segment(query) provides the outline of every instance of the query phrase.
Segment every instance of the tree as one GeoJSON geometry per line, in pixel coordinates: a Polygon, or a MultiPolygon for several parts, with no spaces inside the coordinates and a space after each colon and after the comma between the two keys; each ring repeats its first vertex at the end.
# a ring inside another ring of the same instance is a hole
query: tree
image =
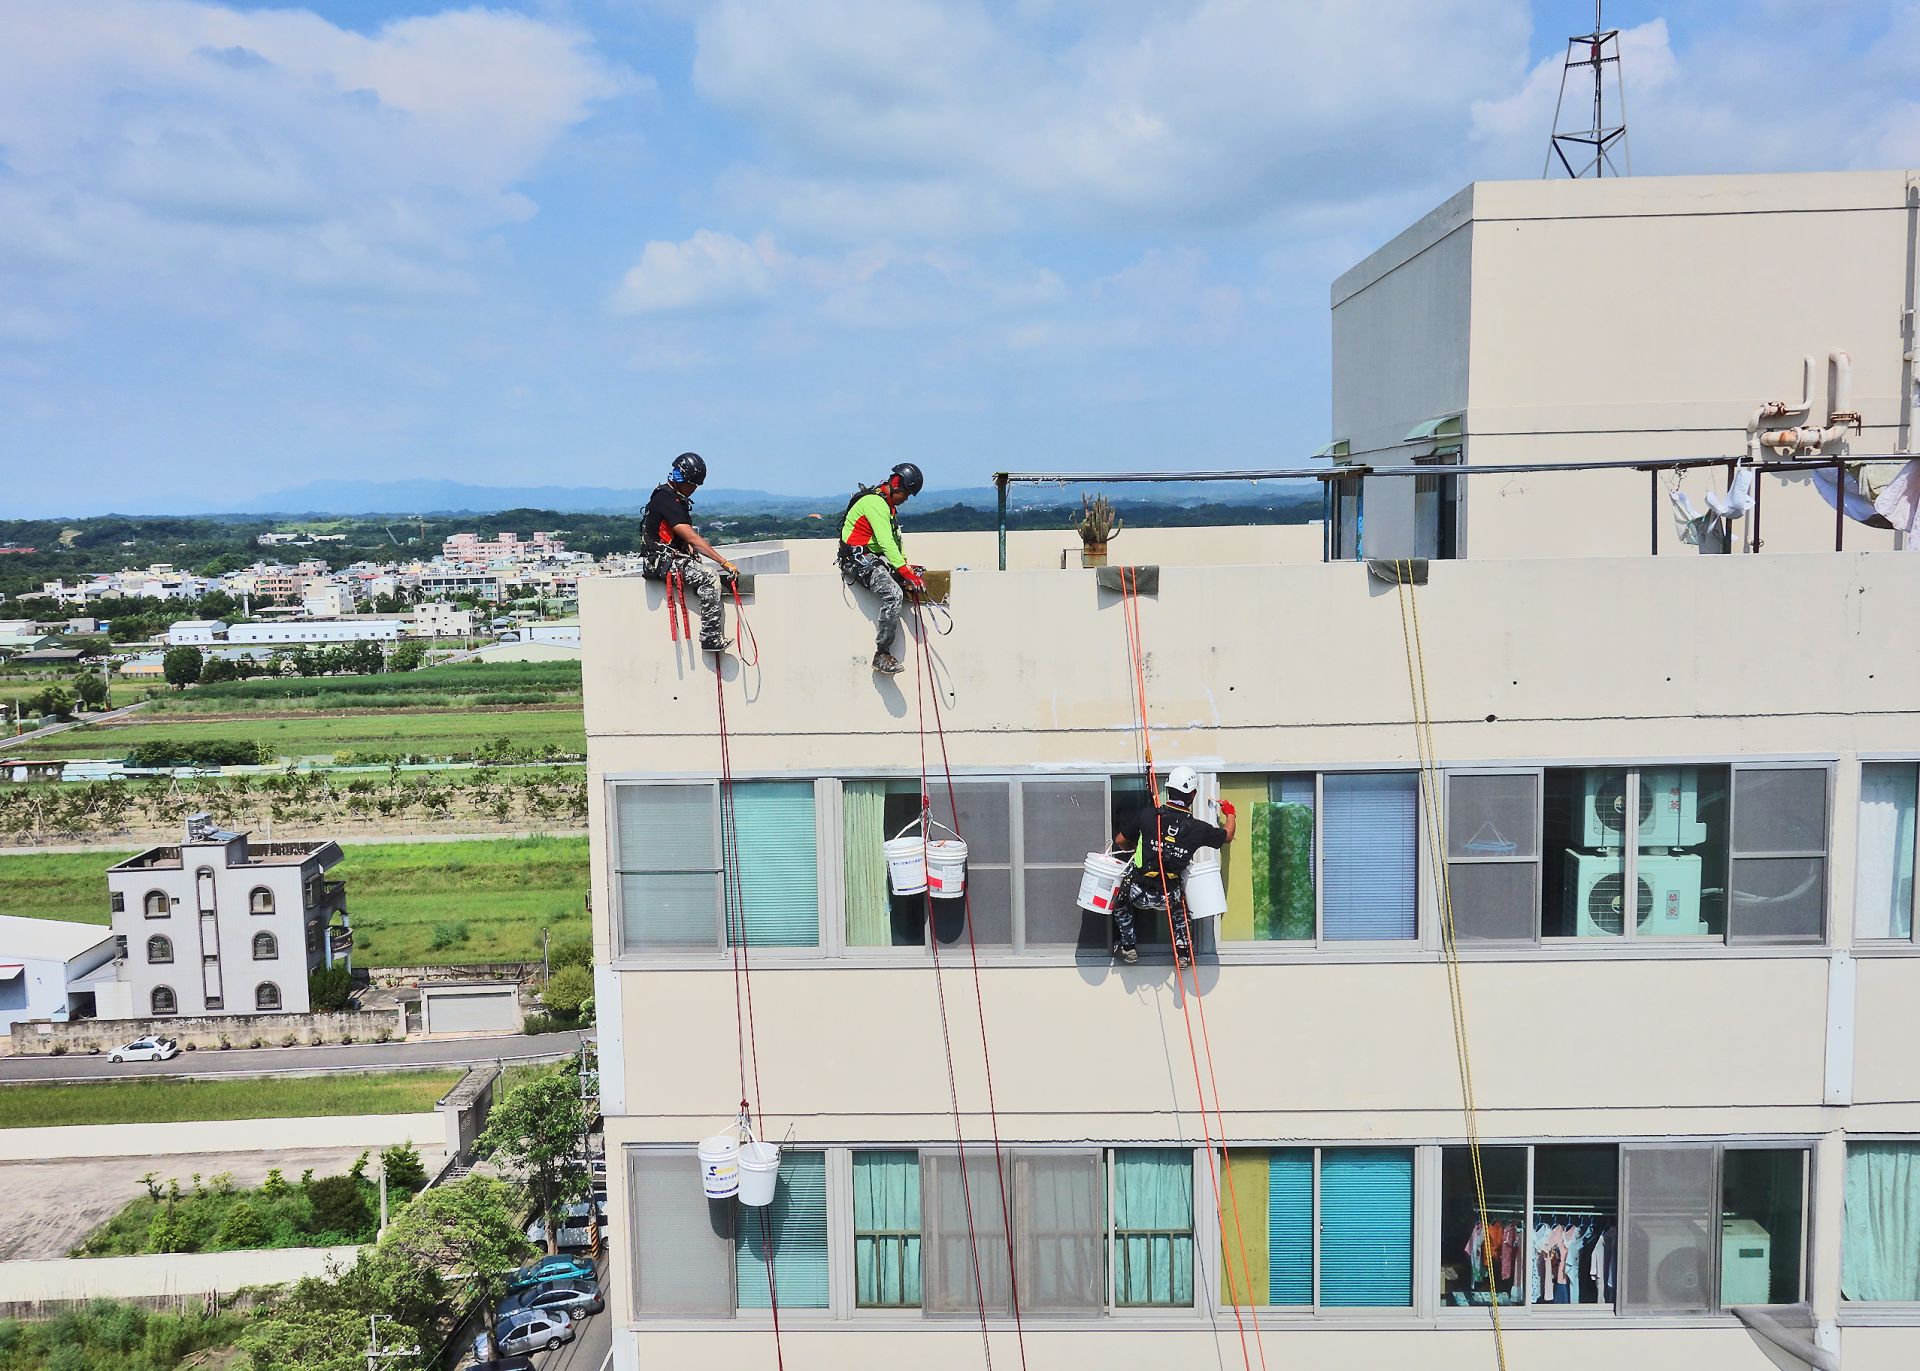
{"type": "Polygon", "coordinates": [[[567,965],[554,971],[541,995],[542,1003],[548,1012],[577,1017],[583,1004],[594,996],[594,984],[591,972],[579,965],[567,965]]]}
{"type": "Polygon", "coordinates": [[[204,657],[199,648],[191,645],[180,645],[167,649],[162,660],[163,674],[166,681],[178,689],[199,682],[204,665],[204,657]]]}
{"type": "Polygon", "coordinates": [[[78,677],[75,683],[75,690],[79,703],[87,709],[96,710],[103,708],[107,705],[111,693],[105,678],[95,673],[89,672],[78,677]]]}
{"type": "Polygon", "coordinates": [[[382,1149],[381,1163],[390,1191],[397,1190],[405,1194],[415,1194],[425,1188],[427,1181],[425,1167],[418,1150],[410,1141],[382,1149]]]}
{"type": "Polygon", "coordinates": [[[366,1361],[367,1319],[358,1310],[287,1307],[275,1304],[271,1313],[248,1326],[239,1336],[238,1345],[247,1353],[254,1371],[363,1371],[366,1361]]]}
{"type": "Polygon", "coordinates": [[[430,1289],[444,1286],[444,1272],[466,1280],[469,1295],[483,1306],[490,1334],[494,1331],[494,1307],[505,1294],[508,1276],[530,1250],[515,1218],[515,1189],[499,1178],[473,1173],[456,1182],[428,1190],[399,1211],[379,1246],[378,1278],[386,1298],[392,1303],[418,1305],[430,1289]]]}
{"type": "Polygon", "coordinates": [[[587,1194],[590,1179],[581,1155],[589,1119],[572,1074],[562,1071],[545,1073],[512,1089],[494,1107],[475,1148],[479,1156],[496,1158],[524,1178],[530,1196],[545,1222],[549,1253],[557,1252],[556,1209],[587,1194]]]}
{"type": "Polygon", "coordinates": [[[209,684],[239,679],[238,666],[233,659],[222,657],[213,657],[205,661],[199,678],[201,683],[209,684]]]}
{"type": "Polygon", "coordinates": [[[30,711],[40,715],[61,718],[69,717],[74,705],[74,696],[62,686],[49,686],[24,701],[30,711]]]}
{"type": "Polygon", "coordinates": [[[340,1012],[350,1007],[352,994],[351,971],[344,962],[331,967],[317,969],[309,974],[309,999],[312,1012],[340,1012]]]}
{"type": "Polygon", "coordinates": [[[267,1226],[255,1207],[247,1200],[240,1200],[229,1209],[217,1232],[217,1240],[221,1247],[229,1249],[248,1249],[264,1247],[270,1236],[267,1226]]]}
{"type": "Polygon", "coordinates": [[[351,1176],[329,1176],[316,1179],[305,1189],[312,1208],[314,1230],[318,1232],[337,1234],[343,1239],[353,1240],[366,1231],[372,1222],[372,1215],[363,1183],[351,1176]]]}
{"type": "Polygon", "coordinates": [[[399,644],[394,650],[387,664],[387,670],[394,672],[409,672],[417,669],[424,664],[427,650],[424,643],[416,639],[410,639],[399,644]]]}

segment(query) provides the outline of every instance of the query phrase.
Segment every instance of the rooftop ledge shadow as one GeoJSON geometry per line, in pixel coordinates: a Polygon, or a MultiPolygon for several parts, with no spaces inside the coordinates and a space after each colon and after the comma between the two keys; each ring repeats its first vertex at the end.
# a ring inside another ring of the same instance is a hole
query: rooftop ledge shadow
{"type": "MultiPolygon", "coordinates": [[[[1920,695],[1920,557],[1874,552],[1437,562],[1408,602],[1359,563],[1160,568],[1159,590],[1139,605],[1157,759],[1227,755],[1261,731],[1407,724],[1410,710],[1404,610],[1416,612],[1432,715],[1443,726],[1491,721],[1726,720],[1786,715],[1900,718],[1909,741],[1920,695]]],[[[722,662],[736,768],[814,767],[835,759],[821,744],[883,734],[904,744],[837,761],[913,765],[917,683],[924,668],[936,685],[955,766],[1133,759],[1138,723],[1121,596],[1098,588],[1093,570],[954,573],[949,635],[908,621],[896,650],[909,671],[891,679],[871,673],[873,598],[830,575],[761,575],[745,612],[759,651],[722,662]]],[[[712,768],[715,715],[713,660],[672,639],[660,585],[635,577],[583,582],[586,718],[595,772],[712,768]]]]}

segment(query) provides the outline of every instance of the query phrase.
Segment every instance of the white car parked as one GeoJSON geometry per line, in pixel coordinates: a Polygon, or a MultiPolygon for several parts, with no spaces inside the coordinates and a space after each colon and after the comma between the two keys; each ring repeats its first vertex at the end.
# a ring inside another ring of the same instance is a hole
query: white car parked
{"type": "Polygon", "coordinates": [[[133,1040],[109,1054],[109,1061],[114,1063],[151,1060],[166,1061],[179,1055],[180,1049],[175,1040],[158,1037],[144,1037],[133,1040]]]}

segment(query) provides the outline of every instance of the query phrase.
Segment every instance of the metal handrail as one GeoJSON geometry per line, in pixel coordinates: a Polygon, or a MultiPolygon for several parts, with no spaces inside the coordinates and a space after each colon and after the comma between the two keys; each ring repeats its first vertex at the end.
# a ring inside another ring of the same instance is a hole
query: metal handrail
{"type": "MultiPolygon", "coordinates": [[[[1385,478],[1559,473],[1572,471],[1625,470],[1647,472],[1652,478],[1652,555],[1658,555],[1660,472],[1725,467],[1731,485],[1734,471],[1743,466],[1760,473],[1830,468],[1842,472],[1846,466],[1905,464],[1920,454],[1849,453],[1787,460],[1749,462],[1744,455],[1486,464],[1436,463],[1375,466],[1362,463],[1295,468],[1130,472],[995,472],[992,478],[997,494],[998,570],[1007,570],[1008,494],[1013,484],[1054,485],[1249,482],[1272,480],[1315,480],[1323,483],[1357,477],[1385,478]]],[[[1836,551],[1844,549],[1844,490],[1836,505],[1836,551]]],[[[1759,490],[1755,490],[1754,550],[1759,551],[1759,490]]]]}

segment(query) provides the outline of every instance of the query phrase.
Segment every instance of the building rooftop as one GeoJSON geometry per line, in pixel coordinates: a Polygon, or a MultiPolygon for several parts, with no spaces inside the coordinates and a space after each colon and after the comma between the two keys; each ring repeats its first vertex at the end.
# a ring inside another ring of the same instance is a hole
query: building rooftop
{"type": "Polygon", "coordinates": [[[111,926],[0,914],[0,963],[25,959],[69,960],[114,937],[111,926]]]}
{"type": "MultiPolygon", "coordinates": [[[[333,839],[314,842],[272,842],[247,844],[247,860],[239,865],[251,867],[298,865],[316,856],[321,856],[326,867],[338,862],[343,855],[333,839]]],[[[182,850],[179,844],[151,848],[110,868],[108,872],[166,869],[180,869],[182,865],[182,850]]],[[[220,846],[217,841],[198,846],[220,846]]],[[[246,834],[234,835],[245,838],[246,834]]]]}

